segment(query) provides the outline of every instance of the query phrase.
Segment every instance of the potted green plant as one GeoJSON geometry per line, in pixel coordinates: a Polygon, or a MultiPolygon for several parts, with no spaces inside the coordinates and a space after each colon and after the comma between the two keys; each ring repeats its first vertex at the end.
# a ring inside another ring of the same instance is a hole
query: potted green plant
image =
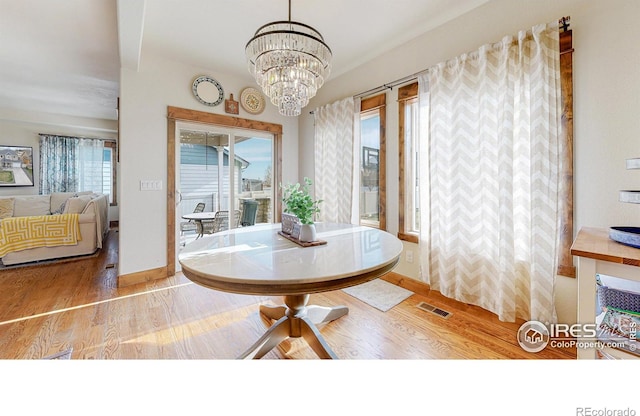
{"type": "Polygon", "coordinates": [[[295,215],[301,225],[300,230],[299,240],[305,242],[315,241],[316,233],[314,221],[314,215],[320,211],[319,206],[322,200],[315,200],[311,197],[310,190],[312,182],[309,178],[305,177],[303,186],[299,183],[287,185],[283,187],[283,195],[282,200],[284,213],[295,215]]]}

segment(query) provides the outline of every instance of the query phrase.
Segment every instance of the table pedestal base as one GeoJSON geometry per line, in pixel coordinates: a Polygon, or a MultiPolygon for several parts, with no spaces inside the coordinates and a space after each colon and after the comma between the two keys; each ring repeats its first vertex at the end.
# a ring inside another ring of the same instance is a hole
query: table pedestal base
{"type": "Polygon", "coordinates": [[[303,337],[318,356],[323,359],[334,359],[338,358],[321,335],[316,325],[329,322],[348,314],[348,308],[344,306],[330,307],[323,307],[314,305],[306,306],[310,295],[287,295],[285,299],[285,306],[274,306],[260,305],[260,311],[261,317],[266,320],[272,320],[276,321],[259,340],[255,343],[243,354],[238,358],[247,359],[259,359],[281,343],[291,337],[303,337]]]}

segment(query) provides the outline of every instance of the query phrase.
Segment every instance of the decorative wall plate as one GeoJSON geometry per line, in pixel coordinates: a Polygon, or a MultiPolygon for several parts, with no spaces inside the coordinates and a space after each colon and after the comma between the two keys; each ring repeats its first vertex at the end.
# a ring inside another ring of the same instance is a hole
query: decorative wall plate
{"type": "Polygon", "coordinates": [[[247,87],[242,90],[240,98],[240,103],[243,109],[249,113],[254,114],[260,114],[264,110],[265,106],[265,99],[263,95],[256,89],[251,87],[247,87]]]}
{"type": "Polygon", "coordinates": [[[192,85],[192,91],[197,100],[201,103],[208,106],[215,106],[220,104],[224,98],[224,92],[222,86],[214,79],[208,76],[199,76],[194,81],[192,85]]]}

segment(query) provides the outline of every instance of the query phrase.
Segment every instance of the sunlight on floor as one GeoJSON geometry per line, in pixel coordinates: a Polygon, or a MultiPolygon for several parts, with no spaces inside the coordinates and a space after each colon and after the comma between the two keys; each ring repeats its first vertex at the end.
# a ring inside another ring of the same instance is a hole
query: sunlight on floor
{"type": "Polygon", "coordinates": [[[43,313],[22,317],[2,322],[0,322],[0,326],[3,325],[9,324],[52,315],[94,306],[124,299],[136,297],[145,295],[170,289],[176,289],[184,286],[193,285],[193,282],[185,283],[161,288],[117,297],[104,300],[66,308],[50,311],[43,313]]]}
{"type": "Polygon", "coordinates": [[[255,305],[249,305],[240,308],[212,315],[189,322],[176,325],[171,325],[164,329],[160,329],[122,342],[122,344],[137,343],[148,343],[156,345],[163,345],[175,343],[176,339],[181,340],[192,338],[235,324],[237,322],[245,320],[249,315],[255,312],[255,305]]]}

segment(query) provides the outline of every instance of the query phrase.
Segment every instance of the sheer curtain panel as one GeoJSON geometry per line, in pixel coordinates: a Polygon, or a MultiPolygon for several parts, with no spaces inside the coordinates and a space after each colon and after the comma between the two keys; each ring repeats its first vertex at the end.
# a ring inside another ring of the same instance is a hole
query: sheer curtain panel
{"type": "Polygon", "coordinates": [[[104,158],[104,141],[97,139],[78,139],[78,156],[79,164],[78,175],[79,173],[78,183],[79,191],[102,191],[104,174],[103,170],[104,158]]]}
{"type": "Polygon", "coordinates": [[[314,149],[315,153],[315,176],[314,185],[315,197],[322,200],[321,209],[318,219],[322,221],[342,223],[352,223],[354,208],[353,202],[354,196],[353,184],[354,180],[354,123],[356,100],[352,97],[345,99],[320,107],[314,111],[315,127],[314,149]]]}
{"type": "Polygon", "coordinates": [[[477,51],[438,65],[419,77],[421,110],[421,164],[423,174],[420,191],[421,207],[425,207],[420,238],[422,270],[432,288],[451,298],[480,306],[497,314],[500,320],[514,322],[517,318],[555,323],[554,292],[558,230],[560,89],[558,31],[555,24],[541,25],[505,38],[498,44],[484,46],[477,51]]]}

